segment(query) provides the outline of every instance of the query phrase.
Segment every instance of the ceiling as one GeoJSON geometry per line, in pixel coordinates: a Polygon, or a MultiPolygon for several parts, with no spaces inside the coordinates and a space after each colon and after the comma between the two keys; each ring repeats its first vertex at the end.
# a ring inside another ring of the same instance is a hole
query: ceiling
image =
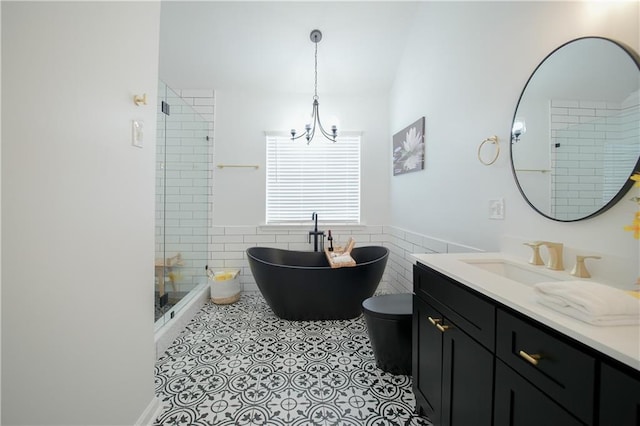
{"type": "Polygon", "coordinates": [[[163,1],[161,12],[160,59],[159,69],[160,78],[172,88],[195,88],[229,89],[284,93],[313,93],[314,77],[314,43],[308,38],[312,29],[320,29],[324,35],[318,46],[318,94],[355,94],[389,90],[396,72],[396,66],[404,50],[417,6],[416,2],[347,1],[343,2],[316,1],[286,2],[261,1],[257,2],[233,1],[163,1]]]}

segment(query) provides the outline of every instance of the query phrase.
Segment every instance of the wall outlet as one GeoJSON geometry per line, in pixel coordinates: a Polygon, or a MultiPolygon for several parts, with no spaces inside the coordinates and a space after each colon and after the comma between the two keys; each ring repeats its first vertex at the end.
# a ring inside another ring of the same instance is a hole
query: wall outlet
{"type": "Polygon", "coordinates": [[[504,220],[504,201],[503,197],[498,199],[493,199],[489,200],[489,219],[504,220]]]}

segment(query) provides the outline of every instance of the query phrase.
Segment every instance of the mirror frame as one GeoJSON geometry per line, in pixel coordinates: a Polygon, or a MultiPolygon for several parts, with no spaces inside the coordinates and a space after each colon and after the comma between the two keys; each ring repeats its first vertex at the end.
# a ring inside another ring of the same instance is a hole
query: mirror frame
{"type": "Polygon", "coordinates": [[[621,42],[601,36],[586,36],[571,40],[561,45],[548,54],[536,67],[527,80],[519,96],[509,130],[510,146],[510,162],[513,176],[519,191],[524,199],[531,208],[541,215],[551,220],[562,222],[573,222],[592,218],[603,213],[612,207],[625,196],[634,184],[630,177],[635,173],[640,171],[640,155],[634,168],[630,173],[625,183],[613,198],[598,210],[588,215],[574,219],[561,219],[555,218],[541,211],[533,205],[525,193],[518,179],[514,165],[513,152],[513,145],[514,143],[512,130],[514,125],[520,104],[529,84],[540,67],[553,55],[563,48],[571,44],[582,40],[591,39],[603,40],[611,43],[624,51],[635,64],[640,73],[640,56],[632,48],[621,42]]]}

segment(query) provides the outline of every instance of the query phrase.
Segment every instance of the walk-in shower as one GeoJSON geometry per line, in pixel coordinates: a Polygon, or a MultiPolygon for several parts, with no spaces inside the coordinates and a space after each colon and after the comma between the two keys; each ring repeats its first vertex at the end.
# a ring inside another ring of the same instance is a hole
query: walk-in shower
{"type": "Polygon", "coordinates": [[[158,88],[158,112],[156,178],[156,219],[154,281],[156,331],[171,319],[188,300],[194,289],[207,283],[206,267],[208,256],[211,173],[211,157],[212,145],[209,133],[212,123],[208,122],[164,82],[160,81],[158,88]]]}

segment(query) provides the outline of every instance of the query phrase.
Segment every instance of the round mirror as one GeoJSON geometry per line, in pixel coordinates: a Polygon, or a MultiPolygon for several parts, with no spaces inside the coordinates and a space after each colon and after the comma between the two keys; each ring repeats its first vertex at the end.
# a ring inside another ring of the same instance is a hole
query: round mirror
{"type": "Polygon", "coordinates": [[[615,41],[598,37],[585,37],[568,42],[552,52],[537,67],[522,91],[513,119],[511,133],[511,165],[516,182],[526,201],[539,213],[553,220],[570,222],[588,218],[604,212],[622,198],[633,183],[629,178],[640,166],[640,57],[631,49],[615,41]]]}

